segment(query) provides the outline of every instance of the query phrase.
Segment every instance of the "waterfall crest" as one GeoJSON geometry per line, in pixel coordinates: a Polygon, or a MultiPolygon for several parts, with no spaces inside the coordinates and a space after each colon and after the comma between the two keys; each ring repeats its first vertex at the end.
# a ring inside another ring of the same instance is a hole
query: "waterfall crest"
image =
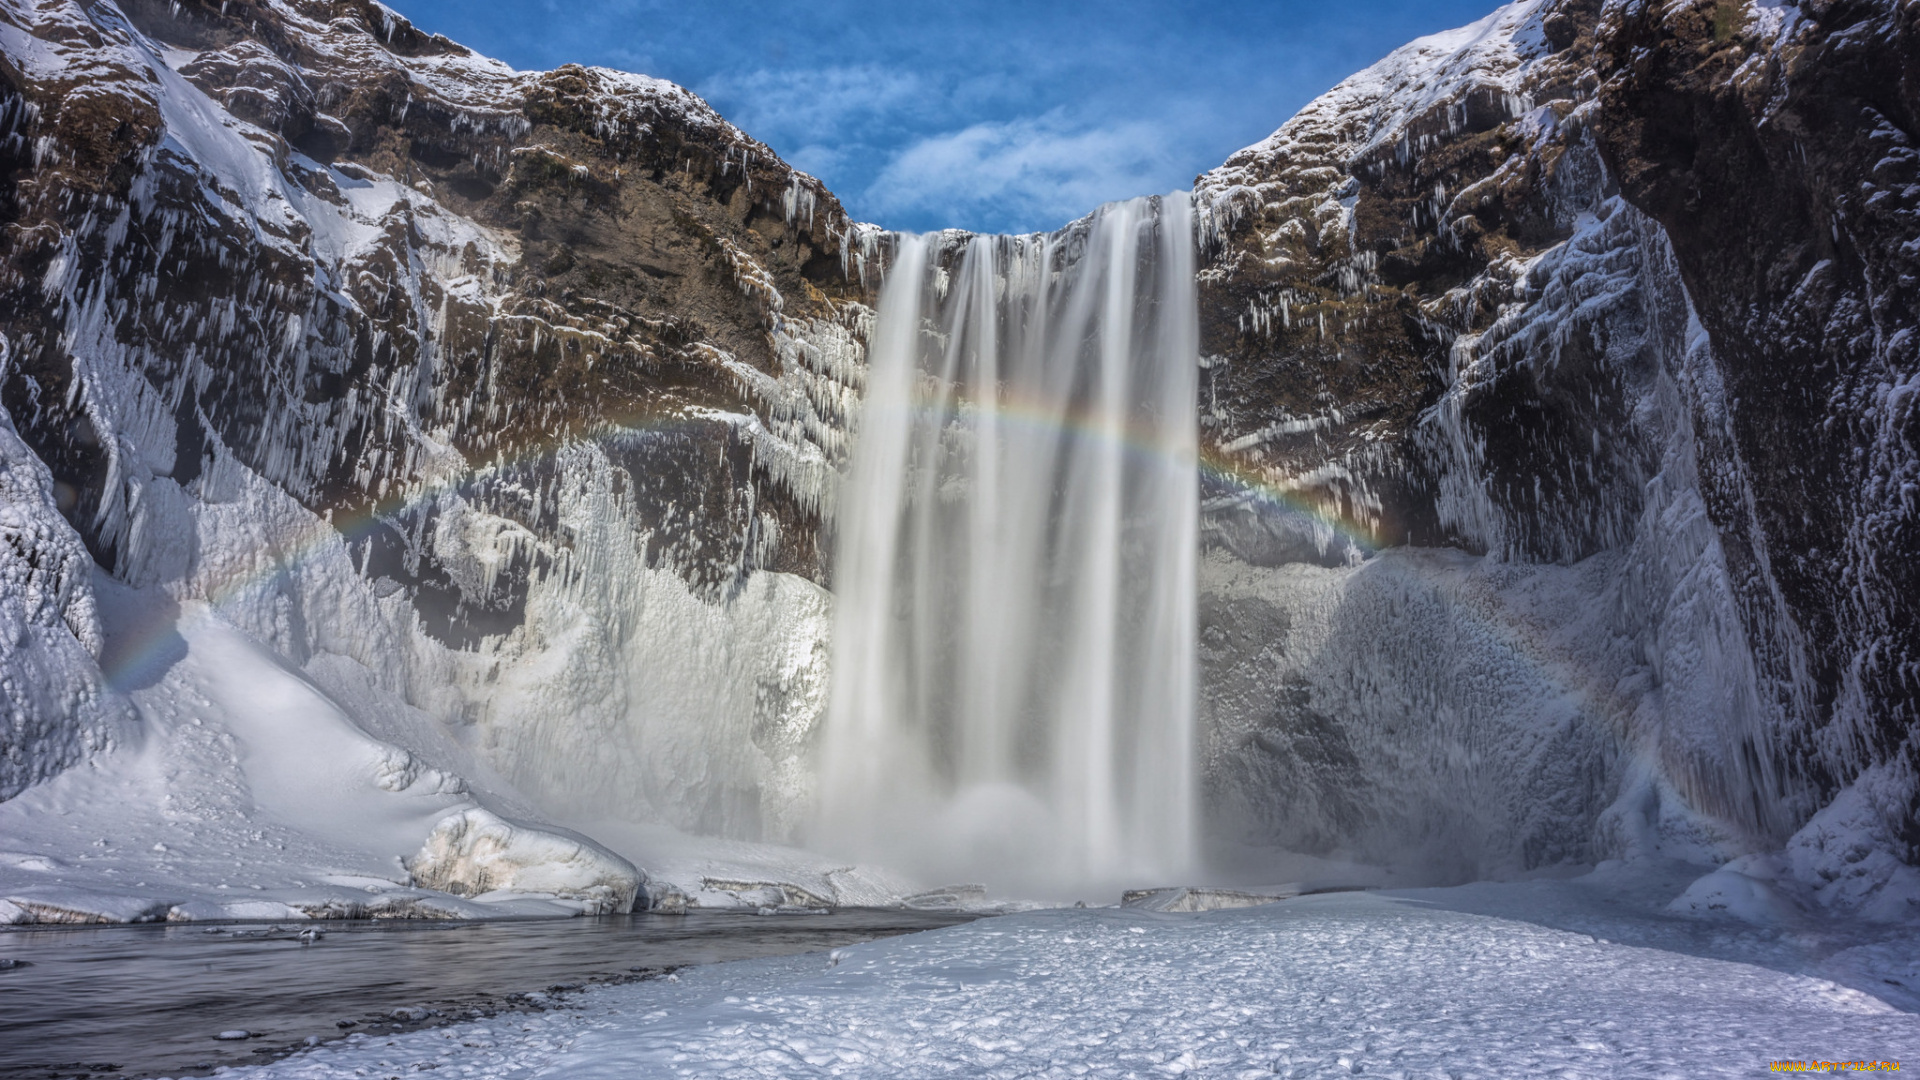
{"type": "Polygon", "coordinates": [[[1060,892],[1177,875],[1187,865],[1195,824],[1194,772],[1197,326],[1191,202],[1180,194],[1115,203],[1051,236],[999,237],[950,233],[902,236],[879,301],[865,396],[838,524],[833,689],[823,748],[818,844],[934,876],[978,878],[998,887],[1060,892]]]}

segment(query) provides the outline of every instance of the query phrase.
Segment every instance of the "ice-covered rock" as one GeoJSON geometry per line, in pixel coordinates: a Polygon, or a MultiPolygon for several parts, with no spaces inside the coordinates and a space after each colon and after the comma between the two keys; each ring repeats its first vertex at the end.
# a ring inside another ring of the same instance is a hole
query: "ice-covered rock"
{"type": "Polygon", "coordinates": [[[1121,907],[1168,913],[1185,913],[1235,909],[1262,906],[1300,895],[1300,886],[1279,886],[1261,889],[1238,889],[1203,886],[1182,886],[1176,887],[1136,890],[1123,893],[1121,907]]]}
{"type": "Polygon", "coordinates": [[[487,898],[489,894],[540,894],[578,901],[587,914],[627,913],[645,896],[646,876],[629,862],[589,841],[552,831],[513,824],[484,809],[470,808],[450,814],[437,823],[419,851],[406,864],[416,884],[466,897],[487,898]]]}
{"type": "MultiPolygon", "coordinates": [[[[112,745],[131,719],[124,702],[110,693],[95,664],[103,649],[103,637],[92,587],[92,560],[76,530],[63,518],[56,483],[46,465],[21,439],[10,417],[0,414],[0,801],[112,745]]],[[[0,383],[11,373],[13,358],[9,340],[0,336],[0,383]]]]}
{"type": "Polygon", "coordinates": [[[1242,563],[1330,571],[1364,561],[1338,595],[1219,591],[1201,598],[1213,820],[1250,841],[1469,865],[1468,874],[1657,851],[1710,863],[1780,847],[1826,803],[1871,778],[1873,812],[1842,811],[1798,839],[1791,870],[1837,908],[1862,905],[1914,860],[1912,823],[1920,808],[1911,672],[1920,649],[1912,440],[1890,434],[1911,411],[1915,353],[1912,134],[1911,84],[1892,76],[1913,48],[1914,25],[1885,3],[1806,12],[1765,3],[1650,5],[1528,0],[1395,51],[1200,179],[1195,192],[1214,227],[1203,291],[1202,429],[1211,451],[1203,535],[1242,563]],[[1387,590],[1382,548],[1455,546],[1484,559],[1476,598],[1424,571],[1387,590]],[[1904,86],[1897,108],[1877,88],[1904,86]]]}
{"type": "MultiPolygon", "coordinates": [[[[90,681],[87,574],[90,553],[120,582],[217,604],[229,620],[328,687],[415,711],[393,733],[411,756],[382,771],[382,784],[452,795],[475,757],[565,813],[646,818],[743,836],[789,838],[809,789],[802,762],[823,685],[819,546],[860,378],[864,284],[880,250],[826,192],[677,85],[597,68],[521,73],[419,30],[385,9],[275,0],[240,11],[191,5],[0,4],[0,43],[15,71],[0,112],[44,179],[38,270],[7,278],[13,309],[43,312],[1,371],[22,467],[8,472],[36,497],[5,500],[40,582],[15,581],[0,599],[0,630],[22,622],[21,646],[0,658],[0,687],[16,715],[0,768],[0,798],[76,763],[108,739],[90,681]],[[609,237],[593,251],[550,240],[561,217],[576,217],[562,233],[609,237]],[[457,744],[441,725],[477,723],[496,735],[457,744]],[[422,150],[393,161],[371,148],[395,137],[422,150]],[[109,115],[122,135],[96,147],[90,134],[109,115]],[[503,371],[552,371],[535,389],[503,371]],[[689,251],[725,253],[710,269],[689,251]]],[[[127,657],[144,679],[165,653],[142,647],[127,657]]]]}
{"type": "Polygon", "coordinates": [[[1882,921],[1920,921],[1920,870],[1896,855],[1905,845],[1898,832],[1903,813],[1912,813],[1902,803],[1912,784],[1885,767],[1872,770],[1841,792],[1792,837],[1785,846],[1785,861],[1797,878],[1813,887],[1814,895],[1828,907],[1882,921]]]}

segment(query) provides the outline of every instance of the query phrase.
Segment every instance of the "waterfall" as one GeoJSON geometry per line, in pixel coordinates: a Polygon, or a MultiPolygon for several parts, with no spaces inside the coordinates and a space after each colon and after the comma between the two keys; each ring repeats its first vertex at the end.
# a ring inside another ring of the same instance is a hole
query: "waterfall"
{"type": "Polygon", "coordinates": [[[1187,867],[1196,823],[1194,773],[1197,323],[1191,202],[1180,194],[1113,204],[1051,236],[1003,237],[949,233],[901,236],[882,291],[836,542],[833,687],[822,751],[818,845],[941,878],[969,878],[1035,894],[1169,880],[1187,867]]]}

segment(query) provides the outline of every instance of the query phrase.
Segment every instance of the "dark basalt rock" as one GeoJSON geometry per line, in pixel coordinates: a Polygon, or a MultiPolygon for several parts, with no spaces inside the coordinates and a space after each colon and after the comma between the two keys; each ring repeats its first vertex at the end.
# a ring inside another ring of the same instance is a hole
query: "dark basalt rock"
{"type": "MultiPolygon", "coordinates": [[[[1919,566],[1914,497],[1920,481],[1910,386],[1920,365],[1920,258],[1919,42],[1910,4],[1824,1],[1764,10],[1728,0],[1648,6],[1564,0],[1541,9],[1514,37],[1524,69],[1410,75],[1405,85],[1347,84],[1198,182],[1217,225],[1203,278],[1203,437],[1219,470],[1278,496],[1210,500],[1204,538],[1248,561],[1331,563],[1324,550],[1272,538],[1344,532],[1370,546],[1449,545],[1519,561],[1569,564],[1634,543],[1650,484],[1663,479],[1661,428],[1690,427],[1701,492],[1722,547],[1770,716],[1714,763],[1692,748],[1660,751],[1695,804],[1777,842],[1841,788],[1876,768],[1890,777],[1875,789],[1900,858],[1920,852],[1919,566]],[[1677,388],[1694,411],[1648,426],[1648,406],[1668,390],[1683,325],[1695,318],[1712,367],[1677,388]],[[1657,239],[1617,215],[1557,272],[1542,262],[1612,201],[1619,199],[1657,225],[1657,239]],[[1465,489],[1485,495],[1480,509],[1463,506],[1465,489]]],[[[1326,806],[1346,796],[1311,779],[1319,756],[1227,752],[1228,769],[1287,769],[1326,806]]],[[[1317,747],[1315,722],[1298,718],[1277,727],[1317,747]]],[[[1272,713],[1307,718],[1315,706],[1280,695],[1272,713]]]]}
{"type": "MultiPolygon", "coordinates": [[[[105,60],[83,93],[0,63],[0,329],[13,347],[0,398],[63,492],[63,510],[102,565],[124,573],[130,524],[116,439],[87,408],[76,333],[126,354],[173,418],[172,455],[146,455],[152,474],[191,485],[215,450],[230,453],[320,514],[385,521],[356,542],[367,573],[404,584],[418,599],[426,625],[450,643],[469,643],[515,622],[514,567],[500,596],[474,597],[454,586],[432,551],[395,542],[433,513],[415,502],[435,442],[477,463],[532,461],[574,438],[622,440],[699,411],[751,415],[764,408],[729,362],[778,376],[783,366],[771,331],[797,318],[840,318],[833,304],[869,295],[845,250],[849,225],[832,196],[674,86],[576,67],[516,78],[373,4],[322,0],[132,0],[126,24],[102,9],[55,6],[23,30],[46,39],[106,47],[135,33],[187,55],[177,72],[235,118],[260,127],[286,180],[312,199],[347,206],[356,186],[392,179],[438,199],[438,210],[388,214],[384,238],[336,280],[297,220],[287,236],[249,236],[200,206],[224,182],[162,146],[164,73],[105,60]],[[452,213],[510,240],[518,259],[503,263],[435,239],[452,213]],[[417,57],[471,60],[471,86],[452,75],[407,66],[417,57]],[[446,292],[444,283],[466,272],[500,294],[496,303],[446,292]],[[420,275],[421,258],[455,262],[446,275],[420,275]]],[[[704,592],[748,566],[775,565],[823,579],[815,502],[786,493],[735,444],[721,478],[688,456],[654,465],[680,469],[671,528],[652,537],[648,558],[675,567],[704,592]],[[687,545],[688,536],[744,536],[754,560],[716,540],[687,545]]],[[[453,486],[470,493],[505,481],[476,473],[453,486]]],[[[551,520],[523,523],[552,540],[551,520]]]]}

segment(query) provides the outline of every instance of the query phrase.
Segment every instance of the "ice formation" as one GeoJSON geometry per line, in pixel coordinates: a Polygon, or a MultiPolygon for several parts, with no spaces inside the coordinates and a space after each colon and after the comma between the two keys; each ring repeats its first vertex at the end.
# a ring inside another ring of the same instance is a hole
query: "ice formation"
{"type": "MultiPolygon", "coordinates": [[[[93,564],[77,532],[58,514],[51,476],[39,458],[21,441],[9,417],[0,417],[0,645],[7,659],[0,666],[0,709],[4,709],[4,728],[0,730],[0,801],[111,747],[130,720],[125,706],[90,673],[104,645],[90,582],[93,564]]],[[[11,358],[5,340],[0,338],[0,378],[11,358]]]]}
{"type": "Polygon", "coordinates": [[[632,910],[645,889],[643,875],[631,864],[591,842],[518,827],[477,806],[452,813],[436,823],[423,846],[406,865],[417,885],[473,897],[497,892],[535,894],[582,901],[586,914],[622,913],[632,910]]]}
{"type": "MultiPolygon", "coordinates": [[[[1857,392],[1898,380],[1902,314],[1862,289],[1825,308],[1836,326],[1877,308],[1871,327],[1761,361],[1753,321],[1764,281],[1702,291],[1720,267],[1818,257],[1804,249],[1701,259],[1702,233],[1636,187],[1678,137],[1592,84],[1596,71],[1624,80],[1648,51],[1704,34],[1683,6],[1512,3],[1468,27],[1410,43],[1199,180],[1195,197],[1217,239],[1202,272],[1202,309],[1234,311],[1231,332],[1209,336],[1201,399],[1204,429],[1220,450],[1202,529],[1214,551],[1202,570],[1203,730],[1210,805],[1224,834],[1371,862],[1429,861],[1430,873],[1492,875],[1562,862],[1666,854],[1709,865],[1768,852],[1802,852],[1787,875],[1839,910],[1911,913],[1912,881],[1901,870],[1914,804],[1910,696],[1895,680],[1862,712],[1867,675],[1910,647],[1912,615],[1890,632],[1882,612],[1908,591],[1883,580],[1903,560],[1812,553],[1782,535],[1819,521],[1891,538],[1902,514],[1887,480],[1814,510],[1849,482],[1780,458],[1777,437],[1755,433],[1803,416],[1798,373],[1843,370],[1835,359],[1860,345],[1857,392]],[[1817,639],[1808,629],[1856,621],[1881,627],[1860,638],[1817,639]],[[1839,583],[1809,591],[1807,570],[1858,559],[1839,583]]],[[[1751,94],[1762,70],[1839,82],[1862,55],[1807,57],[1809,24],[1783,8],[1722,7],[1747,60],[1726,70],[1645,75],[1651,93],[1751,94]]],[[[1784,130],[1785,96],[1701,130],[1784,130]]],[[[1857,421],[1847,406],[1799,437],[1809,446],[1857,421]]],[[[1814,170],[1856,166],[1858,146],[1830,147],[1814,170]]],[[[1741,174],[1762,193],[1792,186],[1765,171],[1741,174]]],[[[1812,301],[1811,287],[1771,301],[1785,312],[1812,301]]]]}
{"type": "Polygon", "coordinates": [[[1196,544],[1195,316],[1191,217],[1185,194],[1109,205],[1058,235],[1015,238],[945,234],[900,237],[878,305],[864,402],[840,510],[832,696],[820,768],[821,818],[814,842],[949,877],[991,876],[1031,891],[1180,874],[1190,864],[1196,820],[1192,767],[1193,579],[1196,544]]]}

